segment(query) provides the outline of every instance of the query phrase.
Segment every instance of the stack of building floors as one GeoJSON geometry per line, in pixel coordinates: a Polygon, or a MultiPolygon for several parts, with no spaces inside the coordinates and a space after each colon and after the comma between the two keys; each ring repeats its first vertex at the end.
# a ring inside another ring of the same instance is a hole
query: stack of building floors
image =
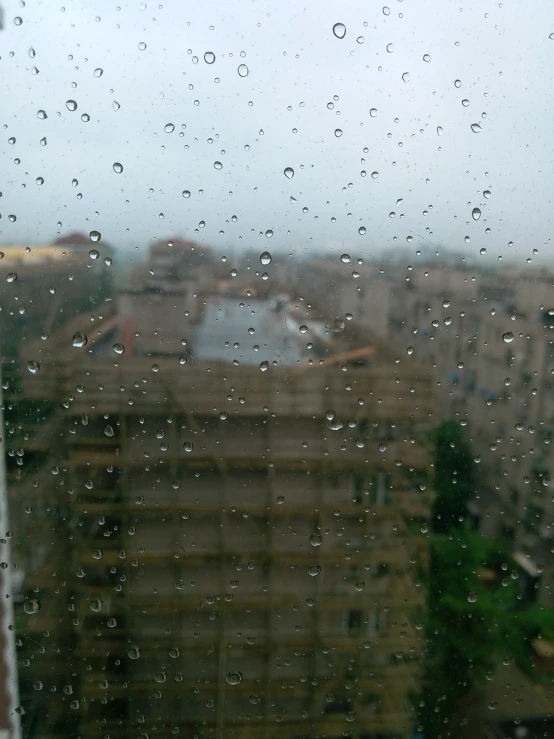
{"type": "Polygon", "coordinates": [[[52,440],[50,462],[12,484],[11,494],[37,511],[47,507],[50,517],[16,548],[46,553],[27,574],[25,596],[18,623],[23,666],[41,684],[23,707],[32,716],[34,696],[46,696],[45,710],[25,731],[35,737],[79,736],[85,739],[170,736],[260,738],[409,736],[415,727],[411,699],[418,689],[419,662],[425,648],[421,623],[425,606],[426,532],[432,498],[427,483],[431,470],[425,438],[433,419],[431,380],[426,372],[370,351],[366,362],[348,360],[289,367],[265,367],[179,358],[130,356],[117,341],[117,316],[79,317],[48,340],[25,345],[25,398],[55,402],[59,430],[52,440]]]}

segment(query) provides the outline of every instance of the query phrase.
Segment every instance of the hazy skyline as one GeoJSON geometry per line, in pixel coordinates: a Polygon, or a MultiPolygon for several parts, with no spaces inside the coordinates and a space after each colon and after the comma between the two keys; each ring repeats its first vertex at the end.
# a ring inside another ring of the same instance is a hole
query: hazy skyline
{"type": "Polygon", "coordinates": [[[69,232],[97,230],[117,249],[142,250],[153,240],[179,234],[227,251],[249,248],[303,253],[306,247],[371,255],[390,249],[437,244],[464,251],[474,260],[484,246],[488,257],[533,257],[533,266],[550,259],[553,100],[548,72],[554,57],[554,27],[549,3],[397,1],[377,4],[324,2],[304,7],[292,3],[208,2],[193,7],[176,2],[135,3],[83,2],[22,4],[4,1],[4,30],[0,32],[3,85],[0,106],[3,127],[0,243],[43,242],[69,232]],[[347,27],[344,39],[332,33],[336,22],[347,27]],[[237,73],[240,64],[248,65],[247,77],[237,73]],[[472,209],[481,208],[480,220],[472,220],[472,209]],[[295,171],[291,180],[283,173],[288,166],[295,171]],[[77,110],[68,109],[67,101],[76,101],[77,110]]]}

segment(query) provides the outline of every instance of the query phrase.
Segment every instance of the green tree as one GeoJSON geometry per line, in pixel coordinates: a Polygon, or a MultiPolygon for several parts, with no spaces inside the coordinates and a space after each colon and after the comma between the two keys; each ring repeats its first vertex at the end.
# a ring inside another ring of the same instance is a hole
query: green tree
{"type": "Polygon", "coordinates": [[[434,446],[435,456],[434,481],[435,499],[433,510],[433,530],[438,533],[445,533],[453,529],[460,528],[466,513],[466,504],[474,489],[473,459],[470,446],[465,436],[463,429],[457,421],[449,420],[441,423],[431,434],[431,440],[434,446]]]}
{"type": "Polygon", "coordinates": [[[418,718],[426,739],[437,739],[449,728],[448,723],[456,708],[457,702],[470,691],[476,681],[481,681],[494,669],[496,653],[503,641],[505,608],[516,597],[512,588],[489,590],[483,586],[480,575],[483,568],[497,569],[507,556],[499,542],[484,539],[475,532],[454,532],[447,536],[438,536],[431,542],[427,626],[427,652],[423,678],[423,691],[419,697],[418,718]]]}

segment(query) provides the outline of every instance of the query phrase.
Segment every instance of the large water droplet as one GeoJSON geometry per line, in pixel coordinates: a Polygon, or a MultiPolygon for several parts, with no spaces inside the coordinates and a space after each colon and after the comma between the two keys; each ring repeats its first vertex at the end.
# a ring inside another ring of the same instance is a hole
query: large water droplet
{"type": "Polygon", "coordinates": [[[289,179],[292,179],[294,176],[294,170],[290,167],[286,167],[284,171],[284,175],[289,179]]]}
{"type": "Polygon", "coordinates": [[[101,238],[101,233],[98,231],[94,230],[89,233],[89,237],[92,242],[98,242],[101,238]]]}
{"type": "Polygon", "coordinates": [[[478,207],[474,207],[472,211],[472,219],[476,221],[480,219],[481,215],[481,211],[478,207]]]}
{"type": "Polygon", "coordinates": [[[7,274],[6,280],[8,283],[12,283],[16,281],[18,276],[16,272],[11,272],[7,274]]]}
{"type": "Polygon", "coordinates": [[[72,346],[77,348],[81,348],[87,345],[88,339],[84,334],[80,332],[76,332],[73,337],[72,342],[72,346]]]}
{"type": "Polygon", "coordinates": [[[264,251],[260,256],[260,261],[263,266],[270,264],[272,260],[272,256],[268,251],[264,251]]]}
{"type": "Polygon", "coordinates": [[[215,161],[214,164],[214,168],[217,170],[221,170],[223,165],[222,164],[220,161],[215,161]]]}
{"type": "Polygon", "coordinates": [[[164,131],[167,133],[172,133],[175,129],[175,125],[172,123],[167,123],[164,127],[164,131]]]}
{"type": "Polygon", "coordinates": [[[32,599],[25,602],[24,606],[24,610],[27,615],[32,615],[38,612],[40,608],[39,602],[35,599],[32,599]]]}
{"type": "Polygon", "coordinates": [[[371,108],[369,112],[370,112],[370,117],[374,118],[377,117],[378,113],[378,110],[375,108],[371,108]]]}
{"type": "Polygon", "coordinates": [[[265,372],[269,367],[269,362],[266,360],[265,360],[260,363],[259,367],[262,372],[265,372]]]}
{"type": "Polygon", "coordinates": [[[32,361],[28,361],[27,366],[28,371],[32,374],[36,374],[40,369],[40,365],[38,362],[31,360],[32,361]]]}
{"type": "Polygon", "coordinates": [[[489,199],[491,196],[491,192],[490,190],[487,190],[483,191],[483,196],[487,199],[489,199]]]}
{"type": "Polygon", "coordinates": [[[205,52],[204,57],[204,61],[208,64],[213,64],[215,61],[215,54],[212,52],[205,52]]]}
{"type": "Polygon", "coordinates": [[[104,434],[105,436],[110,438],[114,436],[115,434],[113,427],[109,424],[107,424],[104,429],[104,434]]]}
{"type": "Polygon", "coordinates": [[[113,165],[113,170],[117,173],[122,173],[123,169],[123,165],[122,164],[118,162],[114,162],[113,165]]]}
{"type": "Polygon", "coordinates": [[[47,117],[47,115],[45,111],[41,109],[42,110],[38,110],[37,115],[38,118],[41,119],[46,119],[47,117]]]}
{"type": "Polygon", "coordinates": [[[510,343],[514,340],[514,336],[512,332],[504,332],[502,336],[502,340],[506,343],[510,343]]]}
{"type": "Polygon", "coordinates": [[[229,685],[234,686],[239,684],[242,680],[242,675],[241,673],[237,671],[238,672],[229,672],[226,677],[226,681],[229,685]]]}
{"type": "Polygon", "coordinates": [[[89,251],[89,258],[92,260],[97,260],[99,257],[99,251],[95,249],[93,249],[89,251]]]}
{"type": "Polygon", "coordinates": [[[317,565],[312,565],[310,566],[308,571],[310,576],[314,577],[319,575],[321,571],[321,567],[320,566],[316,564],[317,565]]]}
{"type": "Polygon", "coordinates": [[[402,80],[406,83],[409,81],[410,77],[409,72],[404,72],[402,75],[402,80]]]}
{"type": "Polygon", "coordinates": [[[336,23],[333,27],[333,33],[337,38],[341,39],[345,37],[346,31],[346,26],[342,23],[336,23]]]}
{"type": "Polygon", "coordinates": [[[116,354],[121,355],[125,352],[125,349],[122,343],[115,343],[112,347],[112,349],[116,354]]]}
{"type": "Polygon", "coordinates": [[[366,233],[366,227],[364,226],[360,226],[358,230],[358,233],[361,235],[365,235],[366,233]]]}
{"type": "Polygon", "coordinates": [[[101,77],[103,73],[103,69],[99,68],[96,68],[94,71],[94,76],[98,78],[99,77],[101,77]]]}
{"type": "Polygon", "coordinates": [[[90,609],[95,612],[99,612],[102,610],[103,604],[102,600],[98,599],[92,599],[90,602],[90,609]]]}
{"type": "Polygon", "coordinates": [[[67,110],[74,111],[77,109],[77,105],[76,101],[72,100],[67,100],[66,103],[67,110]]]}
{"type": "Polygon", "coordinates": [[[244,78],[244,77],[248,76],[249,72],[249,70],[246,64],[240,64],[237,70],[239,76],[244,78]]]}
{"type": "Polygon", "coordinates": [[[129,648],[127,653],[128,653],[129,658],[135,660],[139,658],[140,656],[140,652],[138,647],[133,646],[129,648]]]}
{"type": "Polygon", "coordinates": [[[472,125],[471,123],[471,128],[472,132],[476,133],[480,133],[482,130],[482,129],[479,123],[473,123],[472,125]]]}
{"type": "Polygon", "coordinates": [[[312,534],[309,538],[309,542],[313,547],[317,547],[321,545],[322,541],[322,539],[321,535],[317,534],[312,534]]]}
{"type": "Polygon", "coordinates": [[[184,442],[183,447],[184,451],[188,453],[192,452],[194,447],[192,442],[186,441],[188,442],[184,442]]]}

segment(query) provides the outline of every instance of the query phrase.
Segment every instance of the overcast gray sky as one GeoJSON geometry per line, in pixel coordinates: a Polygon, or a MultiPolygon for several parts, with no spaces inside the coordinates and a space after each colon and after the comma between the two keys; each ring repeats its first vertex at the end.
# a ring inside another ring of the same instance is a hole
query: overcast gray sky
{"type": "Polygon", "coordinates": [[[243,247],[301,252],[312,247],[369,254],[430,243],[466,250],[473,257],[485,246],[488,256],[518,252],[525,259],[538,249],[535,265],[551,251],[554,113],[551,70],[554,66],[554,21],[551,1],[419,0],[368,2],[212,0],[148,2],[27,1],[4,0],[4,30],[0,32],[2,84],[0,92],[1,156],[0,243],[44,242],[71,230],[97,230],[118,249],[143,249],[151,240],[180,234],[211,244],[224,252],[243,247]],[[347,28],[343,39],[332,33],[336,22],[347,28]],[[470,215],[476,206],[483,212],[478,222],[470,215]],[[248,65],[248,76],[238,75],[240,64],[248,65]],[[204,61],[207,51],[216,55],[212,65],[204,61]],[[288,166],[295,170],[292,180],[283,175],[288,166]],[[123,173],[113,171],[114,161],[123,164],[123,173]],[[77,110],[68,111],[67,100],[76,101],[77,110]]]}

